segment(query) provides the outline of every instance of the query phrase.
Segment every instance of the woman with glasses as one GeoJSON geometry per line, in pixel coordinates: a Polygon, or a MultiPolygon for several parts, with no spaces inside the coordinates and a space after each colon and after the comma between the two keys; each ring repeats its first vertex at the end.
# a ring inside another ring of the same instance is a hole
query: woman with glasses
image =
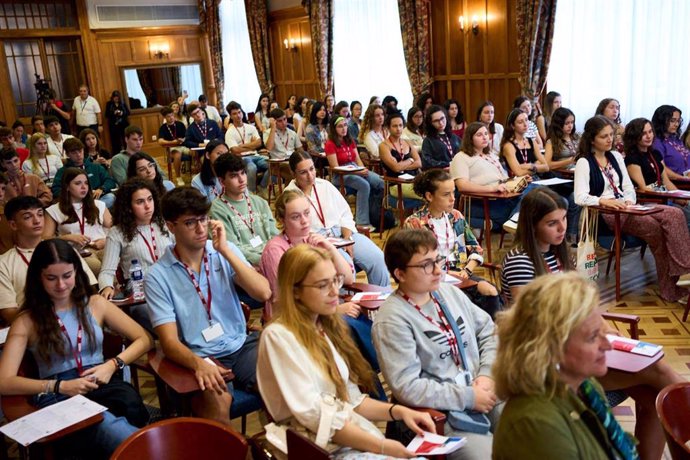
{"type": "MultiPolygon", "coordinates": [[[[267,320],[272,318],[280,290],[278,283],[278,266],[281,259],[287,250],[297,244],[306,243],[311,246],[325,250],[330,254],[338,273],[343,276],[342,281],[347,285],[354,281],[353,267],[350,263],[325,236],[311,231],[311,223],[310,214],[312,209],[308,200],[300,190],[285,190],[277,199],[275,203],[275,212],[276,220],[282,225],[282,232],[268,241],[263,252],[258,269],[268,280],[271,287],[272,297],[266,304],[264,310],[264,319],[267,320]]],[[[355,317],[359,316],[359,307],[354,304],[346,303],[340,310],[355,317]]]]}
{"type": "Polygon", "coordinates": [[[307,244],[299,244],[285,252],[278,268],[279,301],[281,308],[269,326],[262,332],[257,361],[257,378],[261,394],[268,411],[277,424],[303,433],[322,447],[335,454],[335,458],[361,458],[361,452],[369,453],[365,458],[410,458],[415,456],[399,442],[385,438],[381,432],[371,421],[401,420],[418,435],[424,430],[435,432],[430,415],[412,410],[399,404],[377,401],[364,395],[358,387],[374,391],[376,377],[351,338],[345,323],[338,313],[338,293],[343,281],[332,251],[307,244]]]}
{"type": "Polygon", "coordinates": [[[156,162],[149,154],[142,152],[138,152],[131,155],[129,159],[127,173],[127,178],[140,177],[138,178],[149,180],[154,183],[161,197],[167,192],[176,187],[170,180],[164,180],[157,166],[156,162]]]}
{"type": "Polygon", "coordinates": [[[461,141],[456,135],[452,133],[450,123],[448,123],[448,115],[444,108],[438,105],[432,105],[426,110],[425,117],[425,126],[424,131],[427,137],[423,141],[421,150],[422,166],[424,170],[431,168],[448,168],[452,159],[460,149],[461,141]]]}
{"type": "Polygon", "coordinates": [[[667,168],[667,174],[671,180],[686,178],[690,173],[690,147],[684,144],[680,137],[683,122],[682,115],[682,111],[676,107],[669,105],[662,105],[656,109],[651,120],[653,126],[656,139],[654,140],[653,147],[660,152],[667,168]]]}

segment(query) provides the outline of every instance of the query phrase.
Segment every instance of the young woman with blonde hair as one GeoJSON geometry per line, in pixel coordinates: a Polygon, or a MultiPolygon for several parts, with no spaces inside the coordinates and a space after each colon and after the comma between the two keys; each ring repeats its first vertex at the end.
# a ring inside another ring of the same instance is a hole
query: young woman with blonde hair
{"type": "Polygon", "coordinates": [[[50,187],[58,170],[64,166],[60,157],[49,152],[48,147],[47,135],[40,133],[34,133],[28,140],[28,147],[30,154],[29,158],[22,165],[22,169],[25,173],[34,174],[44,181],[48,187],[50,187]]]}
{"type": "Polygon", "coordinates": [[[403,420],[408,427],[418,434],[423,430],[435,431],[430,415],[414,411],[401,405],[377,401],[365,396],[357,386],[374,391],[375,375],[355,345],[341,316],[336,313],[339,302],[338,295],[343,279],[336,269],[330,252],[304,244],[300,244],[285,252],[278,267],[279,301],[282,307],[274,319],[262,332],[257,361],[257,380],[266,408],[277,423],[305,431],[321,446],[335,452],[336,458],[354,458],[362,452],[377,454],[374,458],[411,458],[415,456],[398,441],[386,439],[371,421],[403,420]]]}

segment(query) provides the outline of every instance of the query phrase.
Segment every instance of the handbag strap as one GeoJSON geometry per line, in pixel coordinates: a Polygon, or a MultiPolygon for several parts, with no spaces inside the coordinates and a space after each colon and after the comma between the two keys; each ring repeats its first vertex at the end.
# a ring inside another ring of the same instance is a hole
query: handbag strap
{"type": "MultiPolygon", "coordinates": [[[[462,362],[463,368],[469,373],[468,361],[466,355],[464,341],[462,340],[462,336],[459,330],[456,322],[442,298],[436,291],[430,293],[438,303],[452,330],[454,335],[455,335],[462,362]]],[[[470,381],[466,383],[471,386],[471,377],[468,377],[470,381]]]]}

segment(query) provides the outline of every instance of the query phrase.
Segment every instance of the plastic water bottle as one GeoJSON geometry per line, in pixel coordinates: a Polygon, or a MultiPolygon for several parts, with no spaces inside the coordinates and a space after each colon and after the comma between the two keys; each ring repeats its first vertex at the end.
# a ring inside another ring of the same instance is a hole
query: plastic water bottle
{"type": "Polygon", "coordinates": [[[134,301],[144,300],[145,296],[144,294],[143,277],[143,270],[137,259],[131,260],[131,265],[129,271],[131,287],[132,296],[134,301]]]}

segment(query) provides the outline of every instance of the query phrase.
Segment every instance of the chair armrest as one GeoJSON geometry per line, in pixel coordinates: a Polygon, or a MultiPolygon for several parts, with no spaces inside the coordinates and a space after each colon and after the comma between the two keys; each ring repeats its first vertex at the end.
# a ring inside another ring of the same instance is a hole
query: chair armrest
{"type": "Polygon", "coordinates": [[[640,320],[640,316],[620,313],[604,312],[603,311],[602,316],[604,319],[616,322],[620,322],[628,324],[630,327],[630,334],[631,338],[637,340],[639,337],[639,332],[638,325],[640,320]]]}
{"type": "Polygon", "coordinates": [[[288,427],[286,436],[288,452],[288,459],[300,459],[323,460],[333,458],[333,457],[330,453],[296,431],[288,427]]]}
{"type": "Polygon", "coordinates": [[[410,408],[418,411],[430,414],[431,417],[435,425],[436,430],[437,434],[444,434],[444,427],[446,420],[446,414],[434,409],[430,408],[410,408]]]}
{"type": "MultiPolygon", "coordinates": [[[[148,362],[155,376],[159,378],[176,392],[180,394],[185,394],[200,390],[200,388],[192,370],[183,367],[165,357],[162,349],[158,348],[148,351],[148,362]]],[[[217,366],[224,368],[219,362],[212,358],[217,366]]],[[[231,374],[230,379],[234,378],[234,374],[231,374]]]]}

